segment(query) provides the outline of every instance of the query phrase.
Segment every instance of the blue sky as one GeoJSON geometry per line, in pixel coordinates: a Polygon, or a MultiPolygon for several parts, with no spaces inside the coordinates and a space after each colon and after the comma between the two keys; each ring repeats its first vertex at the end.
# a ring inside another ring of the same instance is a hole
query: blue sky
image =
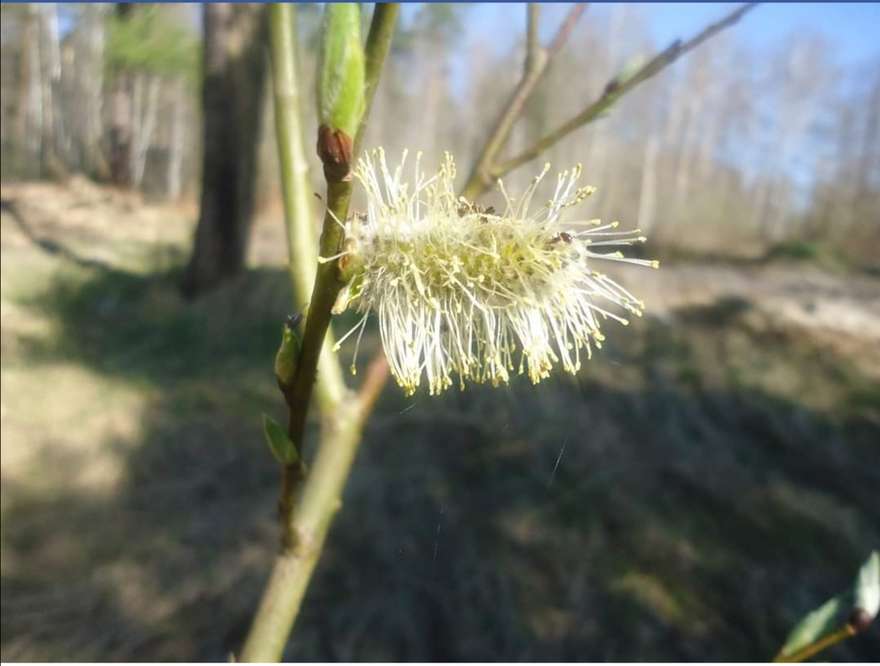
{"type": "MultiPolygon", "coordinates": [[[[880,4],[856,3],[781,3],[761,5],[747,15],[733,28],[738,38],[757,48],[771,47],[796,31],[818,32],[826,36],[834,49],[837,61],[844,65],[863,63],[880,54],[880,4]]],[[[664,45],[677,38],[690,36],[707,23],[728,13],[734,5],[722,3],[636,3],[642,13],[647,17],[650,28],[659,45],[664,45]]],[[[485,26],[493,26],[492,36],[499,49],[510,48],[522,35],[525,11],[521,5],[502,3],[485,3],[473,7],[469,13],[468,29],[470,40],[485,35],[485,26]]],[[[542,32],[551,33],[557,18],[567,9],[562,5],[548,3],[545,7],[546,20],[542,32]]],[[[589,20],[590,14],[601,14],[610,10],[608,5],[592,4],[583,20],[589,20]]],[[[418,8],[411,5],[404,11],[413,12],[418,8]]]]}
{"type": "MultiPolygon", "coordinates": [[[[840,67],[839,73],[856,72],[863,73],[880,61],[880,4],[834,3],[812,4],[779,4],[762,4],[741,19],[727,34],[757,56],[756,65],[760,63],[762,53],[769,57],[777,56],[794,35],[820,35],[829,50],[826,60],[840,67]]],[[[737,5],[730,3],[635,3],[636,11],[644,17],[644,25],[658,48],[664,47],[676,39],[691,37],[708,24],[730,13],[737,5]]],[[[465,21],[465,41],[469,46],[488,39],[498,54],[509,54],[524,38],[526,10],[524,4],[486,3],[474,5],[467,10],[465,21]]],[[[808,142],[803,152],[799,150],[787,166],[790,176],[806,189],[814,176],[815,164],[814,146],[808,142]]],[[[542,10],[541,33],[545,44],[555,32],[569,6],[547,3],[542,10]]],[[[460,90],[470,71],[465,49],[452,55],[450,62],[454,89],[460,90]]],[[[612,4],[591,4],[581,22],[595,21],[601,26],[607,25],[612,4]]],[[[404,21],[416,14],[419,6],[407,5],[404,9],[404,21]]]]}
{"type": "MultiPolygon", "coordinates": [[[[835,49],[835,55],[840,64],[854,64],[864,62],[880,53],[880,4],[836,3],[809,4],[805,3],[776,3],[761,5],[744,17],[734,29],[740,38],[757,47],[769,47],[796,31],[818,32],[827,36],[835,49]]],[[[640,4],[641,9],[650,17],[651,29],[660,42],[664,44],[678,37],[693,34],[704,24],[730,11],[731,5],[722,3],[690,4],[640,4]]]]}
{"type": "MultiPolygon", "coordinates": [[[[794,34],[821,34],[832,51],[826,60],[844,68],[863,68],[880,60],[880,3],[774,3],[759,5],[728,30],[734,41],[744,45],[754,53],[771,55],[774,50],[785,47],[787,40],[794,34]]],[[[728,14],[737,5],[733,3],[630,3],[645,17],[648,30],[659,49],[677,39],[691,37],[708,24],[728,14]]],[[[471,45],[490,37],[497,54],[508,54],[525,38],[525,3],[500,3],[470,3],[465,15],[465,43],[471,45]]],[[[555,31],[570,5],[561,3],[544,3],[541,24],[541,33],[546,44],[555,31]]],[[[461,92],[469,71],[466,49],[452,54],[450,61],[454,91],[461,92]]],[[[613,3],[592,3],[581,21],[599,21],[605,24],[613,3]]],[[[403,10],[403,20],[408,22],[419,10],[423,3],[406,3],[403,10]]]]}

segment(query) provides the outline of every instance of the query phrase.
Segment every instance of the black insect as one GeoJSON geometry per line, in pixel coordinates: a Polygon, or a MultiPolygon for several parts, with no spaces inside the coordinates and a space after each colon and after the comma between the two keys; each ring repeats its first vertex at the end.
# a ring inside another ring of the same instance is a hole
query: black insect
{"type": "Polygon", "coordinates": [[[552,244],[557,242],[562,241],[569,244],[574,240],[572,236],[569,232],[562,231],[553,237],[550,242],[552,244]]]}
{"type": "Polygon", "coordinates": [[[290,331],[295,331],[301,321],[302,321],[303,317],[302,313],[295,313],[287,316],[285,323],[285,325],[290,331]]]}
{"type": "Polygon", "coordinates": [[[486,221],[486,216],[495,214],[495,208],[492,206],[484,207],[478,204],[468,202],[459,204],[457,211],[460,218],[470,214],[476,214],[481,221],[486,221]]]}

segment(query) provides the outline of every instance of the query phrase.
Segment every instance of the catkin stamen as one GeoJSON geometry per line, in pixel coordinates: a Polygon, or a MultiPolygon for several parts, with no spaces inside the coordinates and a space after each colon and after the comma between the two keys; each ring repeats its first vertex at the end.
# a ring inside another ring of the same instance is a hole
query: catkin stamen
{"type": "Polygon", "coordinates": [[[614,308],[639,316],[645,305],[615,281],[591,268],[598,258],[656,267],[655,261],[625,257],[620,251],[606,254],[592,251],[594,247],[626,247],[645,240],[640,231],[613,231],[619,223],[602,224],[598,219],[562,223],[562,212],[581,203],[595,188],[579,186],[581,165],[558,175],[553,197],[535,212],[529,210],[550,165],[537,175],[518,199],[511,196],[499,180],[506,209],[498,214],[459,197],[454,193],[455,163],[447,153],[438,172],[429,178],[420,170],[421,152],[416,155],[413,179],[404,181],[406,152],[397,168],[389,169],[383,150],[376,150],[362,158],[354,173],[367,193],[366,214],[346,222],[347,250],[334,258],[354,254],[361,273],[346,302],[364,315],[338,344],[357,331],[358,348],[370,313],[378,315],[380,335],[392,374],[407,393],[414,393],[425,379],[430,394],[442,392],[455,382],[463,389],[468,381],[504,384],[513,372],[526,374],[536,383],[548,377],[555,364],[573,374],[581,368],[582,351],[588,360],[604,339],[599,323],[610,318],[624,325],[629,321],[614,312],[614,308]]]}

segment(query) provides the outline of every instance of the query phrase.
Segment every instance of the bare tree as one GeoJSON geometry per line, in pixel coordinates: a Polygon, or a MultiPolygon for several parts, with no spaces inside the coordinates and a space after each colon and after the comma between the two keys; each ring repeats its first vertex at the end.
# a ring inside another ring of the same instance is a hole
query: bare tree
{"type": "Polygon", "coordinates": [[[183,291],[189,297],[193,297],[239,273],[243,268],[254,205],[258,142],[261,126],[266,68],[266,24],[264,7],[253,5],[209,4],[204,6],[203,21],[204,28],[203,61],[204,74],[202,96],[204,124],[202,189],[200,214],[192,254],[184,276],[183,291]]]}
{"type": "Polygon", "coordinates": [[[131,183],[134,187],[140,187],[143,180],[148,151],[151,144],[157,121],[161,80],[158,75],[147,73],[137,73],[133,76],[132,85],[132,110],[133,114],[131,148],[129,152],[131,183]]]}
{"type": "MultiPolygon", "coordinates": [[[[111,180],[118,185],[128,185],[131,181],[130,167],[131,163],[131,121],[132,117],[130,83],[128,73],[124,71],[118,71],[112,79],[110,131],[110,170],[111,180]]],[[[115,8],[116,16],[122,20],[128,18],[132,12],[133,5],[128,3],[116,3],[115,8]]]]}
{"type": "Polygon", "coordinates": [[[72,119],[71,124],[80,167],[88,174],[101,179],[109,179],[109,167],[101,147],[103,128],[104,47],[105,39],[104,21],[106,12],[103,5],[83,4],[80,9],[79,25],[74,34],[74,69],[72,76],[70,98],[75,95],[76,103],[68,106],[72,119]]]}

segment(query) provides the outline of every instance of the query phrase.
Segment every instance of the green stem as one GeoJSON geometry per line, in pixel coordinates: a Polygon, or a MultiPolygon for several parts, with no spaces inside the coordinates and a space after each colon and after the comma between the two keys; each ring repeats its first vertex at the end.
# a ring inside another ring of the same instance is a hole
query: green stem
{"type": "Polygon", "coordinates": [[[374,97],[391,43],[400,8],[400,3],[376,3],[365,50],[365,110],[355,138],[353,155],[359,154],[366,126],[366,121],[369,115],[374,97]]]}
{"type": "Polygon", "coordinates": [[[847,624],[839,630],[812,643],[791,654],[784,656],[780,655],[773,659],[775,663],[800,663],[824,650],[837,644],[848,638],[854,636],[857,632],[851,625],[847,624]]]}
{"type": "Polygon", "coordinates": [[[312,289],[316,259],[311,199],[308,194],[309,170],[303,144],[300,117],[299,92],[297,84],[296,62],[288,55],[295,53],[294,27],[296,6],[286,5],[270,5],[269,12],[274,102],[273,106],[289,254],[289,267],[296,306],[301,310],[305,309],[312,289]]]}
{"type": "MultiPolygon", "coordinates": [[[[344,283],[340,279],[337,262],[332,261],[318,265],[302,342],[302,347],[295,379],[291,390],[287,397],[290,411],[289,433],[294,443],[303,441],[306,418],[316,377],[321,350],[327,346],[325,339],[327,335],[331,318],[331,310],[344,283]]],[[[350,181],[327,183],[327,207],[319,247],[321,256],[328,257],[338,253],[343,239],[343,232],[337,221],[347,219],[352,187],[350,181]]],[[[329,406],[329,413],[343,397],[344,387],[329,406]]]]}
{"type": "MultiPolygon", "coordinates": [[[[290,267],[298,299],[311,295],[296,376],[285,396],[289,406],[289,432],[292,441],[301,446],[313,387],[316,383],[322,415],[321,439],[308,476],[303,480],[299,469],[285,466],[280,502],[282,545],[240,656],[242,661],[279,661],[324,544],[332,518],[341,505],[341,495],[359,444],[364,423],[388,375],[383,363],[371,365],[358,397],[345,388],[336,358],[331,355],[329,330],[331,310],[342,284],[336,262],[319,264],[313,282],[304,280],[304,271],[290,267]],[[333,377],[328,384],[323,358],[331,360],[333,377]]],[[[285,80],[295,83],[295,57],[292,5],[273,5],[269,12],[273,66],[278,63],[275,83],[285,89],[285,80]]],[[[366,46],[367,104],[371,98],[390,42],[398,12],[377,5],[366,46]]],[[[346,219],[351,195],[351,182],[327,182],[327,208],[320,240],[320,256],[335,255],[344,238],[337,221],[346,219]]],[[[286,133],[279,132],[279,151],[286,188],[295,188],[295,180],[287,178],[297,170],[289,166],[285,175],[285,151],[291,151],[289,164],[296,165],[295,141],[290,139],[299,125],[296,106],[290,106],[290,96],[276,95],[276,106],[282,103],[289,107],[281,111],[286,133]]],[[[301,255],[299,245],[306,243],[314,247],[312,236],[302,232],[302,218],[287,221],[291,240],[291,260],[301,255]]],[[[285,211],[291,196],[290,215],[301,215],[294,192],[285,191],[285,211]]],[[[312,256],[309,266],[316,265],[312,256]]]]}
{"type": "Polygon", "coordinates": [[[293,542],[277,555],[262,599],[240,657],[243,662],[275,662],[281,660],[286,642],[297,616],[307,587],[320,556],[331,520],[341,505],[341,492],[348,477],[357,448],[363,420],[355,400],[342,404],[334,419],[326,424],[322,439],[298,503],[289,519],[293,542]]]}
{"type": "MultiPolygon", "coordinates": [[[[307,308],[313,288],[317,261],[309,169],[303,143],[297,80],[294,26],[296,7],[291,4],[274,4],[269,7],[270,37],[274,98],[274,110],[289,256],[288,264],[293,290],[295,308],[303,312],[307,308]]],[[[316,391],[322,410],[331,408],[340,398],[344,391],[343,374],[331,349],[333,342],[330,338],[321,353],[316,391]]],[[[291,439],[297,447],[301,447],[300,439],[291,439]]]]}

